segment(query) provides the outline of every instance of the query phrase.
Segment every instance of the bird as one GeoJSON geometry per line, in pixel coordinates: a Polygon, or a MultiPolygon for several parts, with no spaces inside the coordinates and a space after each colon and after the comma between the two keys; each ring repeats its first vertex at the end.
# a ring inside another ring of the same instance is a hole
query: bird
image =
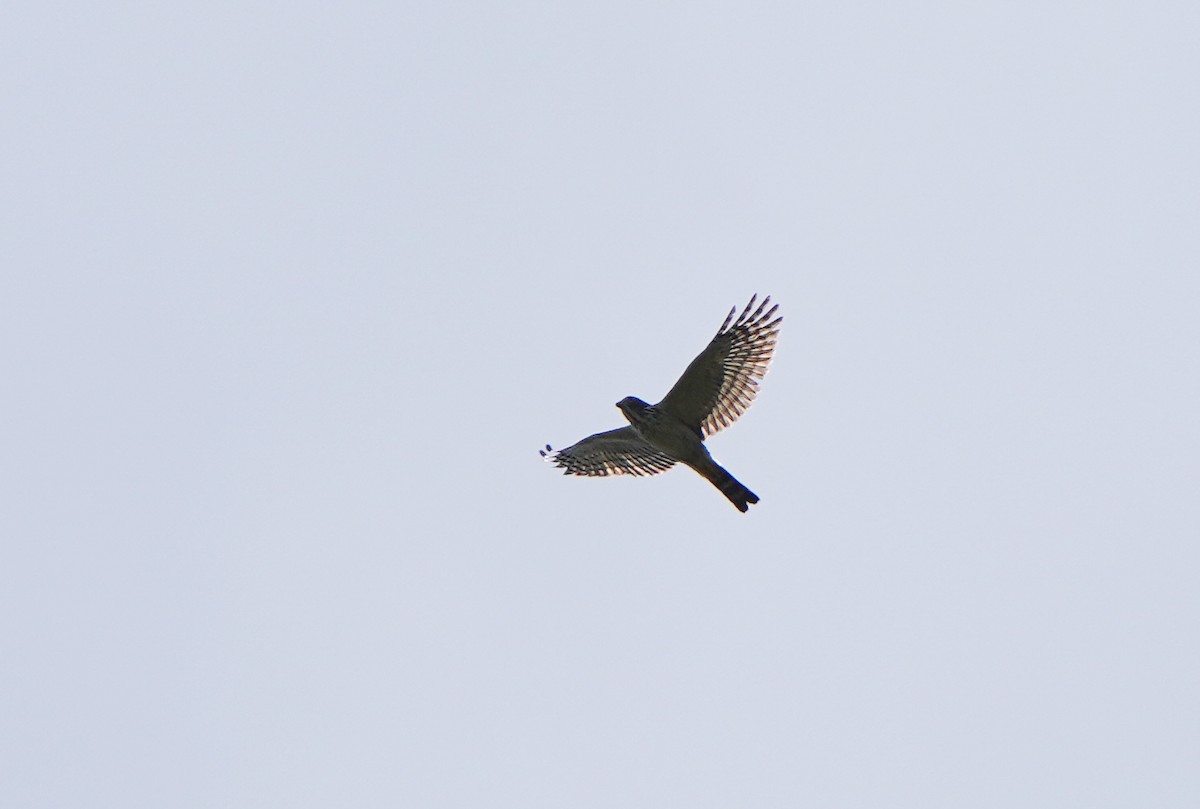
{"type": "Polygon", "coordinates": [[[782,317],[776,315],[780,305],[771,306],[769,294],[756,306],[756,293],[734,321],[737,306],[733,307],[708,345],[691,363],[659,403],[652,405],[630,395],[615,403],[630,425],[589,436],[566,448],[555,450],[548,443],[540,453],[543,459],[564,470],[564,474],[586,476],[632,475],[639,476],[659,474],[682,462],[709,481],[743,514],[761,499],[713,460],[703,440],[733,423],[752,403],[774,353],[782,317]]]}

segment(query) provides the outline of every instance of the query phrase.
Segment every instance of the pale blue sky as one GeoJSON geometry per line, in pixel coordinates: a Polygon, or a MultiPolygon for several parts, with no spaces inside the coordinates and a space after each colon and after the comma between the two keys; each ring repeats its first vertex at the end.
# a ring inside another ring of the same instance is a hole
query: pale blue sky
{"type": "Polygon", "coordinates": [[[4,12],[0,310],[4,500],[0,568],[0,805],[16,807],[712,807],[1195,807],[1200,799],[1200,596],[1200,372],[1200,60],[1194,3],[488,4],[36,4],[4,12]],[[624,423],[612,403],[629,394],[657,401],[736,303],[769,292],[786,315],[776,360],[748,416],[709,443],[715,457],[763,499],[744,516],[687,469],[637,481],[562,478],[536,453],[624,423]]]}

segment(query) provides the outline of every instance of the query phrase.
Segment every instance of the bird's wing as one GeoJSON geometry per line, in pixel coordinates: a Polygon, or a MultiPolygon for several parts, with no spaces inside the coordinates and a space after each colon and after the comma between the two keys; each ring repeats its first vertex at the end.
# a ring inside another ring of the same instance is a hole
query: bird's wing
{"type": "Polygon", "coordinates": [[[767,309],[770,299],[769,295],[754,309],[757,296],[753,296],[736,321],[732,319],[737,309],[733,308],[710,343],[692,362],[657,407],[671,414],[707,437],[732,423],[748,408],[757,394],[758,382],[765,374],[775,348],[782,317],[774,317],[778,304],[767,309]]]}
{"type": "Polygon", "coordinates": [[[541,454],[545,459],[564,469],[564,474],[589,476],[632,475],[639,476],[656,474],[669,469],[676,461],[662,453],[640,437],[631,427],[624,427],[590,436],[569,447],[555,451],[548,444],[541,454]]]}

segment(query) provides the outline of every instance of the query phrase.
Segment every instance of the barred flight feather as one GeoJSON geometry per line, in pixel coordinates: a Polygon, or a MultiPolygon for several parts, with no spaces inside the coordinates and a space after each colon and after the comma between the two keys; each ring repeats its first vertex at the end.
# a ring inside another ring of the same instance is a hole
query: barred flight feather
{"type": "Polygon", "coordinates": [[[691,364],[660,404],[663,409],[698,429],[707,437],[730,425],[745,412],[757,395],[759,382],[765,375],[775,349],[782,317],[775,317],[779,305],[770,306],[770,295],[758,303],[756,294],[736,318],[737,308],[733,308],[708,346],[691,364]]]}
{"type": "Polygon", "coordinates": [[[660,452],[642,438],[630,427],[624,427],[590,436],[569,447],[555,451],[548,445],[540,453],[544,459],[563,469],[565,474],[588,476],[629,475],[636,476],[652,475],[665,471],[675,464],[675,460],[660,452]]]}

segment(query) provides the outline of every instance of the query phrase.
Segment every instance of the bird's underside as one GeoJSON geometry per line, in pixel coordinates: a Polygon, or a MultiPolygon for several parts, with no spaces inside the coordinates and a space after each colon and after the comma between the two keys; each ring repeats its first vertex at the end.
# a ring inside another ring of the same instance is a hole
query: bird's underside
{"type": "Polygon", "coordinates": [[[556,452],[548,444],[541,454],[545,459],[564,469],[564,474],[591,476],[628,475],[640,476],[660,473],[682,462],[713,483],[742,513],[760,499],[713,460],[704,444],[704,439],[732,423],[750,406],[773,355],[782,317],[774,317],[779,305],[769,307],[769,295],[755,309],[755,295],[734,321],[735,306],[716,334],[659,403],[652,406],[632,396],[616,404],[631,424],[627,426],[593,435],[556,452]]]}

